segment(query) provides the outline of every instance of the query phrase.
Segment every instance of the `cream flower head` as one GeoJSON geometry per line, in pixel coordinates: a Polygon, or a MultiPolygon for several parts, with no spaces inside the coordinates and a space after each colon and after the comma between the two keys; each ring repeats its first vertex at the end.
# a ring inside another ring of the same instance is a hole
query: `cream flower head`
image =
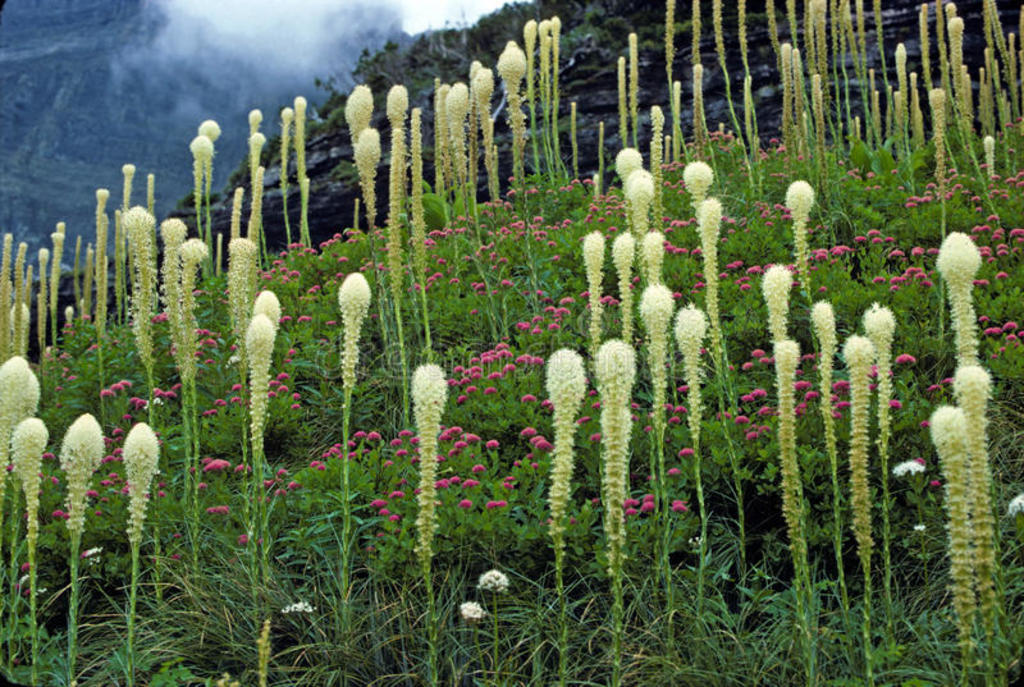
{"type": "Polygon", "coordinates": [[[941,246],[936,265],[942,276],[947,281],[954,284],[962,284],[972,282],[981,264],[981,256],[977,247],[967,234],[960,232],[952,232],[946,236],[941,246]]]}
{"type": "Polygon", "coordinates": [[[253,315],[260,314],[266,315],[276,332],[281,316],[281,308],[278,299],[273,291],[266,290],[259,293],[255,300],[253,307],[253,315]]]}
{"type": "Polygon", "coordinates": [[[794,220],[804,222],[808,219],[811,208],[812,209],[815,199],[815,191],[807,181],[799,180],[790,184],[787,191],[786,198],[786,205],[791,211],[794,220]]]}
{"type": "Polygon", "coordinates": [[[700,161],[696,161],[687,164],[684,169],[683,174],[684,184],[694,198],[703,198],[711,186],[714,180],[714,173],[711,167],[705,163],[700,161]]]}
{"type": "Polygon", "coordinates": [[[641,153],[634,148],[626,148],[621,149],[616,157],[615,168],[620,179],[624,184],[634,172],[643,168],[643,161],[641,153]]]}
{"type": "Polygon", "coordinates": [[[221,134],[221,129],[219,125],[215,120],[210,119],[204,121],[199,125],[197,133],[208,138],[211,142],[215,142],[221,134]]]}
{"type": "Polygon", "coordinates": [[[396,83],[388,92],[386,103],[386,110],[388,119],[393,122],[404,120],[407,112],[409,103],[408,92],[405,86],[396,83]]]}
{"type": "Polygon", "coordinates": [[[526,72],[527,62],[525,54],[515,41],[509,41],[498,59],[497,66],[498,71],[505,83],[515,88],[523,78],[526,72]]]}
{"type": "Polygon", "coordinates": [[[481,590],[497,593],[504,593],[508,591],[510,584],[508,576],[495,568],[484,573],[479,577],[478,586],[481,590]]]}

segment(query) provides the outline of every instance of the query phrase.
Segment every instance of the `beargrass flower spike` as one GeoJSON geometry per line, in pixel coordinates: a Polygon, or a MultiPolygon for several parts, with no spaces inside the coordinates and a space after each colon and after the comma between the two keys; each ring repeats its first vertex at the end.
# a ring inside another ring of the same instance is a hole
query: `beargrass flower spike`
{"type": "MultiPolygon", "coordinates": [[[[27,361],[22,356],[15,356],[0,365],[0,466],[6,467],[10,462],[11,435],[16,426],[23,420],[36,414],[40,395],[40,386],[27,361]]],[[[0,533],[2,533],[3,503],[9,479],[7,469],[0,472],[0,533]]]]}
{"type": "Polygon", "coordinates": [[[891,537],[888,506],[890,499],[888,482],[889,473],[890,402],[892,394],[891,368],[892,364],[892,346],[895,330],[895,319],[890,309],[873,303],[863,317],[864,329],[874,348],[877,373],[877,424],[879,433],[877,443],[879,457],[883,504],[882,512],[883,520],[883,578],[887,617],[887,631],[891,634],[893,630],[891,579],[891,557],[890,553],[891,537]]]}
{"type": "Polygon", "coordinates": [[[595,360],[595,368],[601,402],[601,434],[603,469],[602,488],[602,504],[604,508],[604,526],[607,550],[607,568],[613,591],[613,684],[619,684],[621,669],[622,637],[624,614],[622,594],[622,576],[625,553],[625,537],[624,504],[628,488],[628,462],[631,421],[630,399],[635,376],[635,352],[630,345],[621,340],[612,339],[601,345],[595,360]]]}
{"type": "Polygon", "coordinates": [[[997,619],[1003,612],[994,579],[1001,573],[996,554],[996,526],[991,495],[993,490],[991,469],[987,448],[987,420],[986,408],[992,392],[992,376],[983,368],[976,365],[959,366],[954,376],[953,388],[957,403],[963,411],[967,426],[966,447],[967,459],[966,468],[971,509],[972,568],[979,601],[979,608],[984,624],[987,644],[992,645],[997,619]]]}
{"type": "Polygon", "coordinates": [[[606,240],[600,231],[592,231],[583,237],[583,255],[589,294],[589,333],[591,358],[595,357],[600,344],[603,307],[602,300],[603,266],[606,240]]]}
{"type": "MultiPolygon", "coordinates": [[[[343,412],[342,435],[342,445],[348,447],[352,396],[355,386],[355,373],[358,360],[358,342],[364,320],[369,308],[371,297],[371,291],[368,283],[361,272],[353,272],[347,276],[338,291],[338,304],[341,311],[344,330],[344,340],[342,352],[343,412]]],[[[343,510],[343,538],[341,579],[343,595],[347,598],[349,569],[348,559],[350,546],[351,528],[351,513],[348,506],[350,485],[349,466],[346,447],[346,455],[342,463],[342,495],[345,506],[343,510]]]]}
{"type": "Polygon", "coordinates": [[[970,474],[968,450],[970,430],[965,412],[961,409],[948,406],[940,406],[929,419],[931,438],[938,454],[945,486],[945,497],[944,502],[948,517],[950,572],[952,583],[953,606],[956,612],[961,657],[964,674],[968,674],[972,644],[972,629],[977,606],[971,544],[973,531],[971,513],[970,474]]]}
{"type": "Polygon", "coordinates": [[[786,324],[789,304],[789,295],[792,282],[792,275],[786,267],[781,265],[774,265],[765,271],[762,281],[762,291],[769,313],[769,328],[774,342],[787,340],[787,328],[786,324]]]}
{"type": "Polygon", "coordinates": [[[715,198],[709,198],[700,203],[698,210],[698,221],[704,270],[707,281],[705,293],[706,303],[705,307],[710,323],[713,355],[717,366],[721,366],[724,354],[719,316],[718,289],[718,247],[722,210],[721,202],[715,198]]]}
{"type": "Polygon", "coordinates": [[[627,342],[632,340],[632,320],[633,316],[631,270],[635,252],[635,241],[629,233],[621,233],[614,241],[612,247],[612,255],[613,263],[617,272],[620,297],[620,315],[622,322],[622,339],[627,342]]]}
{"type": "Polygon", "coordinates": [[[266,465],[263,444],[268,402],[269,376],[277,328],[267,315],[256,312],[250,321],[246,336],[246,350],[248,358],[250,379],[249,384],[250,398],[249,409],[254,493],[249,498],[257,504],[256,514],[258,530],[251,523],[248,531],[250,547],[257,541],[261,541],[260,575],[265,585],[268,579],[269,547],[267,513],[264,483],[266,465]]]}
{"type": "Polygon", "coordinates": [[[549,502],[551,513],[550,533],[558,547],[564,527],[563,518],[568,500],[573,464],[573,438],[575,431],[574,422],[586,390],[586,380],[582,357],[571,349],[561,349],[552,355],[547,362],[546,388],[554,410],[555,443],[551,485],[549,493],[549,502]]]}
{"type": "Polygon", "coordinates": [[[809,251],[808,246],[807,229],[810,213],[815,201],[814,189],[805,181],[799,180],[790,184],[786,196],[786,206],[790,209],[793,221],[794,242],[796,251],[797,265],[801,286],[806,293],[810,293],[810,277],[808,263],[809,251]]]}
{"type": "Polygon", "coordinates": [[[648,335],[648,365],[652,381],[652,406],[654,439],[649,459],[649,473],[655,481],[657,497],[656,507],[660,524],[660,547],[659,556],[669,608],[673,606],[673,593],[671,581],[671,567],[669,561],[669,525],[666,516],[667,502],[664,436],[666,428],[666,417],[665,410],[667,395],[669,355],[670,346],[669,331],[675,306],[672,292],[664,285],[655,283],[648,286],[642,293],[639,310],[648,335]]]}
{"type": "Polygon", "coordinates": [[[875,356],[874,347],[869,338],[855,335],[849,337],[844,346],[843,353],[849,373],[851,396],[851,434],[849,450],[851,497],[853,528],[865,586],[863,630],[863,639],[868,682],[872,682],[870,614],[871,596],[871,559],[873,544],[871,525],[871,506],[868,482],[869,418],[870,403],[869,376],[870,368],[875,356]]]}
{"type": "MultiPolygon", "coordinates": [[[[509,41],[497,61],[497,69],[505,85],[508,98],[508,120],[513,133],[513,172],[518,186],[524,183],[524,163],[523,158],[526,135],[525,116],[522,110],[522,100],[520,84],[527,72],[527,56],[514,41],[509,41]]],[[[531,90],[530,98],[531,120],[534,110],[533,95],[531,90]]],[[[535,165],[537,161],[537,153],[535,147],[534,151],[535,165]]],[[[530,137],[536,142],[535,137],[530,137]]]]}
{"type": "Polygon", "coordinates": [[[666,237],[659,231],[650,231],[643,235],[641,242],[641,251],[646,277],[649,284],[656,285],[662,283],[662,268],[665,252],[664,246],[666,237]]]}
{"type": "Polygon", "coordinates": [[[375,225],[376,207],[376,199],[375,182],[377,169],[381,156],[381,145],[379,132],[375,128],[367,127],[361,130],[354,148],[354,154],[361,185],[364,204],[364,210],[367,221],[367,234],[372,234],[375,225]]]}
{"type": "Polygon", "coordinates": [[[642,156],[637,149],[628,147],[620,150],[616,157],[615,167],[616,171],[624,187],[631,174],[643,168],[643,161],[642,156]]]}
{"type": "Polygon", "coordinates": [[[359,84],[354,87],[347,98],[344,112],[353,146],[355,146],[362,131],[369,127],[373,111],[373,99],[371,90],[365,84],[359,84]]]}
{"type": "Polygon", "coordinates": [[[829,456],[831,471],[833,499],[833,544],[844,611],[848,613],[849,603],[842,558],[842,503],[838,472],[838,458],[836,434],[831,399],[833,364],[837,349],[837,339],[834,312],[830,303],[826,301],[817,301],[811,309],[811,318],[820,353],[818,357],[819,391],[820,410],[825,431],[826,447],[829,456]]]}
{"type": "Polygon", "coordinates": [[[812,606],[812,594],[809,569],[807,540],[805,534],[805,518],[804,496],[796,446],[795,408],[794,389],[795,373],[800,357],[798,344],[791,340],[776,340],[772,349],[775,362],[779,420],[778,435],[783,504],[782,508],[789,538],[789,546],[794,567],[796,604],[798,617],[796,623],[804,638],[807,675],[814,675],[814,654],[812,628],[808,615],[812,606]]]}
{"type": "Polygon", "coordinates": [[[959,232],[952,232],[943,241],[935,264],[946,284],[948,292],[959,365],[976,365],[978,358],[977,321],[971,295],[974,280],[981,263],[981,256],[977,247],[967,234],[959,232]]]}
{"type": "Polygon", "coordinates": [[[132,559],[127,636],[128,683],[133,685],[135,668],[135,624],[137,589],[139,570],[139,554],[146,511],[148,494],[153,477],[158,473],[159,457],[159,443],[152,429],[146,423],[137,423],[129,431],[123,446],[123,456],[129,499],[128,537],[130,542],[132,559]]]}
{"type": "Polygon", "coordinates": [[[649,215],[654,196],[653,176],[645,170],[640,169],[632,172],[627,179],[625,185],[625,194],[629,202],[631,217],[631,225],[634,237],[639,242],[647,232],[649,227],[649,215]]]}
{"type": "Polygon", "coordinates": [[[14,429],[11,439],[14,472],[20,483],[25,496],[27,525],[26,537],[28,548],[31,650],[32,684],[38,684],[38,658],[37,595],[37,573],[36,556],[39,526],[38,512],[40,488],[40,473],[43,453],[49,438],[49,433],[43,421],[36,418],[29,418],[21,421],[14,429]]]}
{"type": "Polygon", "coordinates": [[[65,474],[67,493],[65,505],[68,516],[65,523],[70,535],[69,563],[71,580],[71,590],[68,627],[68,653],[67,662],[69,683],[74,681],[76,672],[79,589],[78,569],[80,544],[85,522],[85,510],[88,497],[87,493],[93,475],[100,465],[105,452],[105,446],[100,425],[91,414],[82,414],[69,428],[64,437],[60,455],[60,465],[65,474]]]}
{"type": "Polygon", "coordinates": [[[435,511],[436,488],[437,450],[440,421],[447,397],[447,381],[441,367],[428,363],[417,368],[412,377],[412,389],[413,411],[419,443],[420,475],[416,525],[417,541],[415,548],[428,596],[427,622],[429,651],[428,668],[432,684],[437,684],[437,636],[438,630],[430,566],[433,553],[433,537],[437,526],[435,511]]]}
{"type": "Polygon", "coordinates": [[[151,393],[154,383],[154,367],[152,323],[157,295],[157,284],[155,238],[156,221],[146,208],[135,206],[126,212],[122,218],[131,251],[133,276],[131,305],[132,313],[132,326],[138,352],[146,372],[148,388],[147,393],[151,393]]]}

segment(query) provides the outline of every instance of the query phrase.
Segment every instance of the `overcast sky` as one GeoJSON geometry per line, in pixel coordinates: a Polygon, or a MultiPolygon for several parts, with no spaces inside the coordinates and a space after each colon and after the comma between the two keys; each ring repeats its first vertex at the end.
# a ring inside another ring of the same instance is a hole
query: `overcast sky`
{"type": "Polygon", "coordinates": [[[417,33],[430,28],[443,28],[446,21],[456,24],[474,23],[479,17],[503,6],[503,0],[434,0],[433,2],[421,0],[397,0],[402,12],[404,30],[409,33],[417,33]]]}
{"type": "Polygon", "coordinates": [[[144,52],[166,59],[215,64],[225,58],[232,58],[259,68],[268,77],[322,76],[324,71],[346,47],[357,55],[362,45],[353,46],[353,36],[364,37],[371,33],[386,33],[399,24],[409,34],[451,26],[470,25],[483,15],[502,7],[504,0],[290,0],[156,0],[154,5],[164,17],[160,32],[144,52]]]}

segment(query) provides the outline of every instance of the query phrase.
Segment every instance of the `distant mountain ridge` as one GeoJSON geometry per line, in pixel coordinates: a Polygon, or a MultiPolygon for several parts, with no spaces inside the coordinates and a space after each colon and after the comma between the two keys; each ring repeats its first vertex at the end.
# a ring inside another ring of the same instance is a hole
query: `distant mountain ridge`
{"type": "MultiPolygon", "coordinates": [[[[95,188],[111,189],[110,208],[120,206],[123,163],[137,165],[133,200],[144,203],[147,173],[155,173],[158,215],[165,216],[192,186],[190,141],[202,119],[217,118],[225,133],[217,143],[215,186],[223,185],[235,163],[247,151],[247,112],[254,107],[264,108],[265,130],[272,133],[278,110],[300,93],[313,102],[322,98],[313,85],[314,78],[339,74],[339,86],[347,77],[364,45],[382,45],[387,38],[406,40],[392,12],[373,14],[379,23],[337,39],[347,47],[332,64],[322,64],[321,71],[287,83],[281,78],[269,82],[248,66],[224,60],[202,66],[146,54],[162,27],[161,5],[153,0],[8,0],[0,13],[0,184],[0,232],[10,232],[34,250],[50,243],[49,236],[58,221],[66,221],[70,235],[83,233],[86,241],[94,237],[95,188]]],[[[353,11],[375,12],[374,8],[363,4],[353,11]]]]}

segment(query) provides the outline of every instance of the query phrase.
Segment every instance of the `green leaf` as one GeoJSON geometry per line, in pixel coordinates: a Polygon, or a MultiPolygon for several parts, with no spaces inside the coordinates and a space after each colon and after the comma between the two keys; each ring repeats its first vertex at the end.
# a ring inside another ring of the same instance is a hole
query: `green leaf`
{"type": "Polygon", "coordinates": [[[435,194],[432,193],[423,195],[424,214],[427,230],[431,231],[443,229],[447,223],[447,218],[446,205],[443,199],[435,194]]]}

